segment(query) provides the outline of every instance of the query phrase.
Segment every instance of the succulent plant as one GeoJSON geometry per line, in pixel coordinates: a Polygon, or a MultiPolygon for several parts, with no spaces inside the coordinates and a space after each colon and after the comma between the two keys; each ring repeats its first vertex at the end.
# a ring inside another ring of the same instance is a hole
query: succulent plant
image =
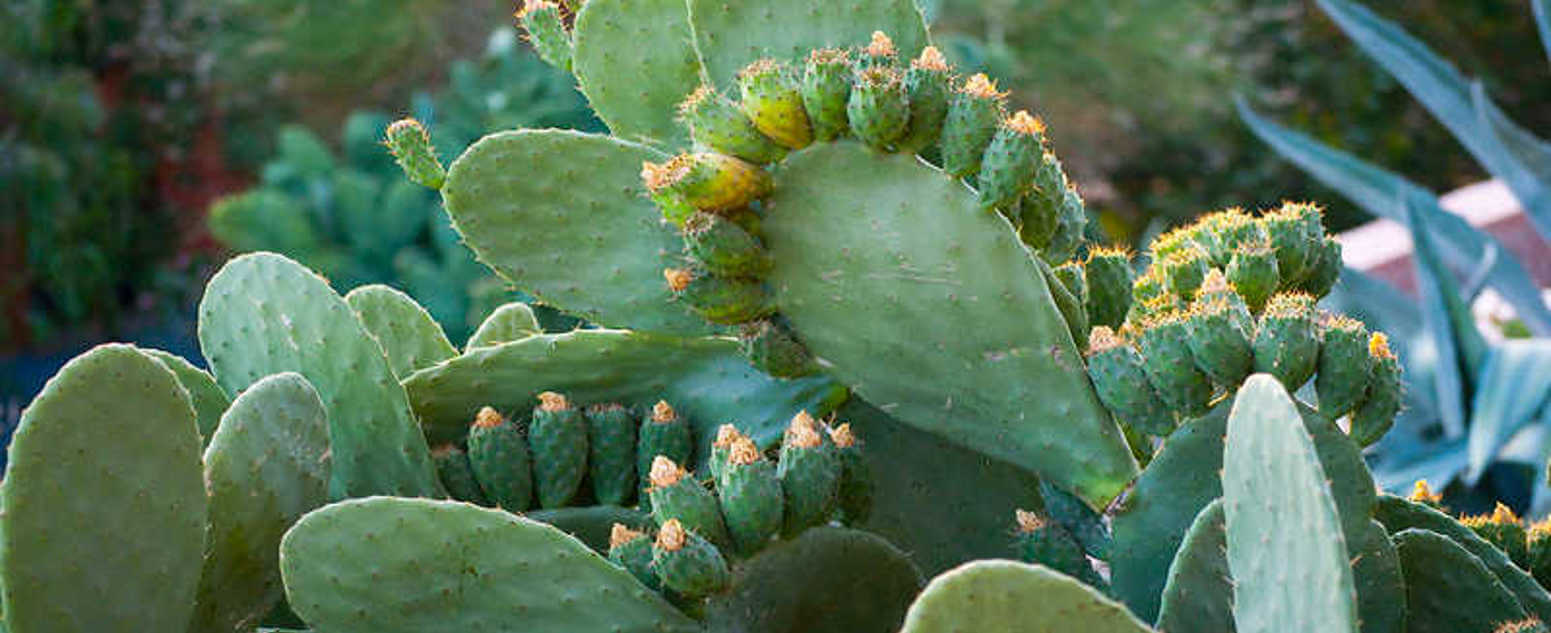
{"type": "MultiPolygon", "coordinates": [[[[1348,341],[1321,364],[1321,333],[1354,330],[1308,305],[1326,290],[1331,251],[1314,208],[1213,214],[1150,249],[1210,265],[1197,283],[1162,284],[1164,257],[1136,276],[1127,253],[1096,248],[1069,234],[1083,212],[1030,114],[985,119],[963,108],[1003,108],[985,77],[942,96],[914,69],[943,74],[914,5],[906,0],[832,4],[592,1],[560,10],[572,70],[615,136],[529,130],[492,134],[448,167],[441,192],[457,228],[482,260],[522,290],[603,327],[546,335],[518,305],[497,310],[460,353],[410,297],[376,288],[341,296],[304,266],[268,252],[237,257],[212,279],[200,310],[200,343],[214,375],[187,372],[127,346],[100,347],[66,367],[25,415],[0,499],[0,594],[9,631],[193,630],[209,603],[243,626],[275,605],[277,576],[288,608],[314,630],[347,633],[489,628],[580,631],[1153,631],[1399,632],[1446,624],[1521,623],[1551,615],[1551,595],[1467,525],[1416,503],[1376,494],[1358,439],[1288,392],[1323,371],[1365,376],[1339,363],[1348,341]],[[887,117],[881,101],[839,113],[838,82],[889,71],[907,74],[905,130],[867,138],[855,116],[887,117]],[[1247,252],[1290,265],[1251,283],[1277,290],[1262,305],[1239,293],[1222,268],[1247,252]],[[201,496],[198,410],[225,402],[191,395],[210,390],[237,397],[210,434],[201,496]],[[253,452],[254,428],[265,429],[273,468],[219,470],[223,451],[253,452]],[[665,268],[746,290],[676,297],[665,268]],[[248,541],[230,493],[275,497],[248,541]],[[978,146],[978,167],[955,177],[909,152],[945,155],[978,146]],[[1433,582],[1442,562],[1471,572],[1468,583],[1433,582]],[[1282,215],[1295,216],[1299,239],[1275,238],[1282,215]],[[702,213],[745,232],[715,238],[702,213]],[[221,572],[228,547],[252,568],[221,572]],[[947,109],[915,115],[909,94],[947,109]],[[784,148],[751,159],[751,147],[784,148]]],[[[1370,382],[1340,385],[1353,412],[1376,396],[1370,382]]],[[[440,171],[406,159],[417,180],[440,171]]]]}

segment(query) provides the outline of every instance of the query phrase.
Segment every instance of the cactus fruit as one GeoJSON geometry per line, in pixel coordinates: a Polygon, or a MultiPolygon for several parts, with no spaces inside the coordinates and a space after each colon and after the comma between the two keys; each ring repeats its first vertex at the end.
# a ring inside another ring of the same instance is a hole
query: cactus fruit
{"type": "Polygon", "coordinates": [[[1143,320],[1136,336],[1144,363],[1143,367],[1149,382],[1171,410],[1184,417],[1194,417],[1206,412],[1212,394],[1211,381],[1196,365],[1189,346],[1189,330],[1183,314],[1177,310],[1170,310],[1143,320]]]}
{"type": "Polygon", "coordinates": [[[863,142],[879,151],[889,151],[908,130],[911,112],[905,86],[898,70],[888,66],[873,66],[858,73],[847,104],[847,112],[852,132],[863,142]]]}
{"type": "Polygon", "coordinates": [[[863,525],[871,515],[873,502],[873,476],[850,423],[843,423],[828,430],[830,437],[836,449],[841,466],[841,472],[838,490],[838,503],[842,521],[849,525],[863,525]]]}
{"type": "Polygon", "coordinates": [[[685,526],[678,519],[671,519],[663,523],[653,547],[652,566],[661,579],[664,586],[690,598],[699,598],[721,591],[731,583],[731,575],[725,560],[715,546],[685,526]]]}
{"type": "Polygon", "coordinates": [[[550,392],[539,393],[540,405],[534,408],[528,434],[532,456],[535,491],[540,507],[547,509],[568,506],[576,496],[587,472],[588,438],[587,423],[581,411],[575,407],[561,394],[550,392]]]}
{"type": "MultiPolygon", "coordinates": [[[[1141,274],[1135,277],[1132,285],[1131,292],[1133,303],[1140,303],[1161,297],[1170,296],[1166,281],[1164,279],[1161,269],[1156,267],[1150,267],[1141,274]]],[[[1155,260],[1159,256],[1155,255],[1155,260]]]]}
{"type": "Polygon", "coordinates": [[[1302,280],[1300,284],[1301,289],[1317,297],[1323,297],[1329,293],[1339,278],[1342,262],[1342,248],[1340,242],[1332,236],[1324,236],[1319,245],[1318,254],[1313,267],[1302,280]]]}
{"type": "Polygon", "coordinates": [[[1004,117],[1006,94],[997,90],[996,83],[983,74],[975,74],[967,79],[952,96],[940,136],[944,171],[956,177],[965,178],[978,174],[981,170],[983,156],[1004,117]]]}
{"type": "Polygon", "coordinates": [[[767,315],[772,311],[765,291],[759,282],[746,279],[719,277],[702,268],[670,268],[664,270],[664,277],[670,289],[694,311],[713,323],[732,325],[746,323],[767,315]]]}
{"type": "Polygon", "coordinates": [[[1460,523],[1506,554],[1512,562],[1522,569],[1530,570],[1531,566],[1527,543],[1527,533],[1520,519],[1505,505],[1499,502],[1491,514],[1461,517],[1460,523]]]}
{"type": "Polygon", "coordinates": [[[1314,266],[1319,257],[1318,246],[1323,237],[1322,212],[1319,207],[1310,204],[1287,202],[1277,209],[1263,215],[1265,229],[1277,258],[1278,268],[1284,287],[1291,287],[1291,282],[1305,277],[1308,270],[1314,266]]]}
{"type": "Polygon", "coordinates": [[[1021,110],[1001,122],[983,157],[977,181],[980,206],[986,209],[1010,210],[1031,188],[1045,152],[1045,123],[1021,110]]]}
{"type": "Polygon", "coordinates": [[[1046,261],[1060,261],[1069,257],[1081,241],[1081,226],[1087,222],[1080,198],[1067,180],[1059,160],[1052,152],[1045,151],[1036,172],[1032,190],[1022,200],[1019,207],[1019,237],[1024,243],[1037,250],[1046,251],[1047,247],[1056,246],[1059,253],[1042,252],[1046,261]],[[1054,244],[1059,233],[1062,239],[1060,244],[1054,244]]]}
{"type": "Polygon", "coordinates": [[[1237,385],[1252,371],[1255,355],[1251,346],[1252,334],[1248,312],[1241,304],[1223,297],[1195,301],[1186,315],[1190,349],[1197,366],[1217,384],[1227,386],[1237,385]]]}
{"type": "Polygon", "coordinates": [[[477,480],[488,498],[498,506],[513,512],[525,511],[532,502],[534,490],[532,468],[529,450],[521,429],[488,405],[479,411],[469,431],[468,444],[468,456],[477,480]]]}
{"type": "Polygon", "coordinates": [[[547,0],[528,0],[516,16],[525,30],[528,38],[543,60],[558,69],[568,72],[572,71],[572,42],[561,16],[561,7],[554,2],[547,0]]]}
{"type": "Polygon", "coordinates": [[[741,438],[747,438],[732,424],[723,424],[718,427],[710,452],[707,467],[710,474],[710,482],[719,482],[729,454],[734,443],[741,438]]]}
{"type": "Polygon", "coordinates": [[[1260,319],[1253,343],[1255,371],[1272,374],[1290,391],[1295,391],[1312,377],[1318,366],[1320,344],[1319,331],[1316,327],[1312,296],[1297,292],[1279,294],[1272,297],[1260,319]]]}
{"type": "Polygon", "coordinates": [[[661,526],[671,519],[681,521],[686,527],[722,546],[730,545],[729,536],[716,497],[685,470],[666,456],[658,455],[653,458],[651,470],[648,479],[650,486],[648,493],[650,497],[653,516],[661,526]]]}
{"type": "Polygon", "coordinates": [[[793,536],[808,528],[826,523],[837,505],[842,466],[834,446],[828,443],[817,422],[805,410],[794,417],[785,433],[780,451],[777,471],[780,478],[785,502],[783,532],[786,536],[793,536]]]}
{"type": "Polygon", "coordinates": [[[703,211],[724,212],[740,208],[769,194],[771,187],[769,175],[756,166],[737,158],[712,152],[683,153],[664,163],[643,162],[641,174],[644,183],[653,196],[669,200],[681,201],[689,206],[703,211]]]}
{"type": "Polygon", "coordinates": [[[638,423],[636,416],[628,409],[616,403],[590,405],[586,410],[588,456],[587,460],[589,476],[594,495],[599,504],[623,506],[633,498],[637,487],[636,461],[635,457],[638,423]]]}
{"type": "Polygon", "coordinates": [[[1259,314],[1273,293],[1277,290],[1280,283],[1276,254],[1271,249],[1267,240],[1241,243],[1234,251],[1225,269],[1226,278],[1236,292],[1241,296],[1252,313],[1259,314]]]}
{"type": "Polygon", "coordinates": [[[1544,519],[1530,525],[1526,537],[1526,546],[1529,564],[1527,569],[1542,586],[1551,585],[1551,519],[1544,519]]]}
{"type": "Polygon", "coordinates": [[[644,585],[654,590],[661,589],[661,581],[652,565],[653,555],[653,540],[643,533],[632,529],[620,523],[613,523],[610,533],[608,559],[626,570],[644,585]]]}
{"type": "MultiPolygon", "coordinates": [[[[1042,257],[1048,262],[1054,263],[1068,259],[1073,256],[1086,241],[1085,231],[1088,221],[1086,206],[1075,185],[1069,184],[1062,192],[1054,231],[1047,244],[1043,246],[1042,257]]],[[[1026,209],[1024,219],[1025,228],[1030,227],[1030,220],[1026,209]]],[[[1047,154],[1045,163],[1049,164],[1056,159],[1053,154],[1047,154]]]]}
{"type": "Polygon", "coordinates": [[[736,551],[745,555],[756,552],[782,530],[783,502],[782,485],[774,464],[765,458],[753,441],[744,436],[733,440],[717,483],[722,513],[736,551]]]}
{"type": "Polygon", "coordinates": [[[1371,336],[1366,327],[1359,321],[1343,315],[1326,315],[1321,326],[1323,339],[1320,349],[1315,385],[1319,408],[1322,414],[1334,419],[1353,411],[1366,395],[1375,363],[1369,353],[1368,346],[1371,336]]]}
{"type": "Polygon", "coordinates": [[[1151,435],[1166,436],[1173,429],[1174,421],[1167,407],[1150,384],[1141,354],[1121,335],[1104,326],[1096,326],[1089,335],[1088,371],[1100,399],[1122,422],[1151,435]]]}
{"type": "Polygon", "coordinates": [[[1374,332],[1369,339],[1368,354],[1372,362],[1372,374],[1364,399],[1350,415],[1351,436],[1362,446],[1370,445],[1383,436],[1393,424],[1403,402],[1404,392],[1399,361],[1389,348],[1387,337],[1381,332],[1374,332]]]}
{"type": "Polygon", "coordinates": [[[869,43],[858,50],[856,66],[858,72],[880,67],[892,68],[899,66],[898,50],[891,38],[884,31],[874,30],[871,35],[869,43]]]}
{"type": "Polygon", "coordinates": [[[657,456],[664,456],[674,463],[687,463],[694,454],[692,430],[687,420],[683,419],[667,401],[658,401],[652,408],[650,417],[641,424],[636,448],[637,474],[643,485],[648,484],[651,471],[657,456]]]}
{"type": "Polygon", "coordinates": [[[1171,253],[1158,262],[1169,292],[1187,301],[1192,300],[1201,286],[1209,269],[1207,257],[1198,249],[1186,249],[1171,253]]]}
{"type": "Polygon", "coordinates": [[[787,150],[762,134],[739,106],[709,84],[703,84],[686,98],[679,106],[679,120],[689,128],[690,137],[697,145],[759,165],[775,162],[784,157],[787,150]]]}
{"type": "Polygon", "coordinates": [[[755,368],[777,378],[798,378],[818,372],[818,366],[804,345],[798,341],[788,327],[775,320],[763,319],[744,326],[740,334],[740,340],[744,354],[755,368]]]}
{"type": "Polygon", "coordinates": [[[1108,585],[1093,569],[1080,545],[1067,530],[1034,512],[1018,509],[1015,513],[1019,558],[1025,562],[1042,565],[1077,579],[1093,587],[1103,589],[1108,585]]]}
{"type": "Polygon", "coordinates": [[[395,122],[387,128],[384,142],[400,166],[411,181],[431,189],[439,189],[446,180],[446,172],[436,155],[430,141],[428,132],[420,122],[410,117],[395,122]]]}
{"type": "Polygon", "coordinates": [[[769,270],[772,261],[756,237],[732,221],[717,215],[701,212],[693,215],[684,224],[684,235],[688,253],[707,270],[716,275],[728,277],[760,277],[769,270]]]}
{"type": "Polygon", "coordinates": [[[1090,252],[1084,268],[1088,292],[1088,298],[1085,305],[1091,326],[1105,326],[1113,329],[1121,326],[1131,306],[1132,298],[1133,274],[1127,252],[1122,249],[1096,248],[1090,252]]]}
{"type": "Polygon", "coordinates": [[[813,135],[796,80],[785,65],[767,58],[755,61],[739,72],[737,78],[743,109],[758,130],[782,146],[792,149],[799,149],[812,143],[813,135]]]}
{"type": "Polygon", "coordinates": [[[432,455],[437,467],[439,478],[453,499],[487,507],[491,503],[480,487],[467,454],[455,445],[449,444],[433,449],[432,455]]]}
{"type": "Polygon", "coordinates": [[[904,87],[907,97],[909,113],[908,133],[896,142],[901,152],[916,153],[928,147],[938,140],[947,111],[951,87],[951,70],[937,47],[927,46],[912,62],[904,77],[904,87]]]}
{"type": "Polygon", "coordinates": [[[841,49],[826,48],[812,50],[806,60],[800,90],[805,109],[816,140],[822,142],[832,141],[844,135],[849,129],[847,106],[852,88],[852,69],[847,51],[841,49]]]}
{"type": "Polygon", "coordinates": [[[1070,261],[1053,268],[1053,272],[1072,296],[1081,303],[1086,303],[1088,293],[1084,269],[1082,262],[1070,261]]]}

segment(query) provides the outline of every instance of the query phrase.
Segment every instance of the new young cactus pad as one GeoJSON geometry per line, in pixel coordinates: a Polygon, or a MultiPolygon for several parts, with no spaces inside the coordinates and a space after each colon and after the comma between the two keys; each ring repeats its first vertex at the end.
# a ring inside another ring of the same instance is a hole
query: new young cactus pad
{"type": "Polygon", "coordinates": [[[1551,530],[1507,511],[1456,520],[1425,493],[1417,502],[1377,492],[1361,451],[1384,436],[1404,402],[1402,366],[1384,333],[1318,302],[1339,279],[1340,248],[1312,203],[1213,212],[1134,248],[1091,243],[1084,198],[1059,159],[1060,133],[998,88],[994,78],[952,67],[911,0],[528,0],[515,18],[545,60],[571,73],[611,135],[516,129],[484,137],[443,168],[421,126],[405,120],[383,134],[411,180],[439,190],[454,228],[482,263],[537,302],[586,322],[575,331],[544,333],[524,303],[497,308],[460,350],[413,298],[383,286],[340,295],[322,278],[278,254],[243,255],[214,275],[200,307],[199,336],[209,375],[187,361],[118,344],[94,349],[68,364],[23,415],[0,494],[0,622],[7,633],[305,630],[333,633],[448,631],[929,633],[937,631],[1382,633],[1540,631],[1551,617],[1551,530]]]}

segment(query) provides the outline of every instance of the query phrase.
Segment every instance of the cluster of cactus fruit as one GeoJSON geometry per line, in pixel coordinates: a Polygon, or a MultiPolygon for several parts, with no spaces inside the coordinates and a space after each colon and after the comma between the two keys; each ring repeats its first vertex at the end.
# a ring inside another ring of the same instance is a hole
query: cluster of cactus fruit
{"type": "Polygon", "coordinates": [[[237,257],[212,278],[200,307],[199,340],[211,374],[170,356],[114,344],[88,352],[57,375],[23,417],[0,496],[0,621],[9,633],[76,631],[242,631],[280,623],[334,633],[441,630],[938,632],[1427,633],[1546,631],[1551,596],[1529,571],[1550,539],[1507,514],[1460,521],[1419,502],[1377,492],[1360,451],[1388,428],[1400,398],[1399,368],[1380,334],[1313,306],[1336,280],[1339,251],[1311,205],[1288,205],[1260,216],[1223,211],[1157,239],[1139,276],[1127,253],[1083,243],[1083,209],[1032,115],[1010,115],[989,78],[954,79],[911,0],[538,2],[519,15],[546,59],[570,71],[615,136],[527,130],[489,135],[444,169],[415,123],[393,126],[387,142],[413,181],[439,189],[456,228],[481,260],[524,292],[600,327],[546,335],[521,303],[497,309],[459,351],[415,301],[383,287],[339,295],[311,271],[272,253],[237,257]],[[1317,407],[1292,396],[1312,378],[1317,407]]]}

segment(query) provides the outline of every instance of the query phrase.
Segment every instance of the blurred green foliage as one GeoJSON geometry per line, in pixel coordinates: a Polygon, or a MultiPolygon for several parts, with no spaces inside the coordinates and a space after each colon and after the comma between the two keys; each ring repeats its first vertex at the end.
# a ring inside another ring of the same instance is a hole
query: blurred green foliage
{"type": "MultiPolygon", "coordinates": [[[[437,193],[407,181],[380,142],[390,118],[382,113],[358,112],[350,116],[342,131],[338,154],[305,127],[288,124],[278,133],[278,155],[264,166],[258,187],[217,201],[210,213],[210,229],[218,239],[236,251],[267,250],[284,253],[323,273],[342,292],[363,284],[386,283],[412,294],[446,329],[453,340],[463,340],[487,313],[515,296],[464,248],[441,208],[437,193]]],[[[483,60],[455,62],[450,68],[448,85],[438,94],[417,96],[413,114],[429,125],[432,139],[445,163],[487,132],[522,127],[556,127],[589,130],[601,130],[567,76],[554,71],[517,42],[510,28],[495,32],[483,60]]]]}
{"type": "MultiPolygon", "coordinates": [[[[1483,174],[1405,90],[1363,56],[1310,0],[941,0],[936,8],[938,37],[962,68],[988,70],[1050,121],[1053,140],[1091,203],[1105,211],[1105,226],[1114,236],[1135,242],[1152,219],[1175,223],[1202,212],[1231,205],[1270,206],[1284,198],[1313,199],[1331,205],[1326,219],[1336,231],[1366,220],[1367,216],[1283,161],[1258,142],[1235,117],[1231,95],[1240,91],[1271,116],[1403,173],[1428,174],[1427,186],[1446,190],[1483,178],[1483,174]]],[[[1375,4],[1376,11],[1407,26],[1468,73],[1493,77],[1488,87],[1509,114],[1533,130],[1551,125],[1551,112],[1533,108],[1551,96],[1551,82],[1544,81],[1543,53],[1523,3],[1494,0],[1419,0],[1375,4]]]]}

